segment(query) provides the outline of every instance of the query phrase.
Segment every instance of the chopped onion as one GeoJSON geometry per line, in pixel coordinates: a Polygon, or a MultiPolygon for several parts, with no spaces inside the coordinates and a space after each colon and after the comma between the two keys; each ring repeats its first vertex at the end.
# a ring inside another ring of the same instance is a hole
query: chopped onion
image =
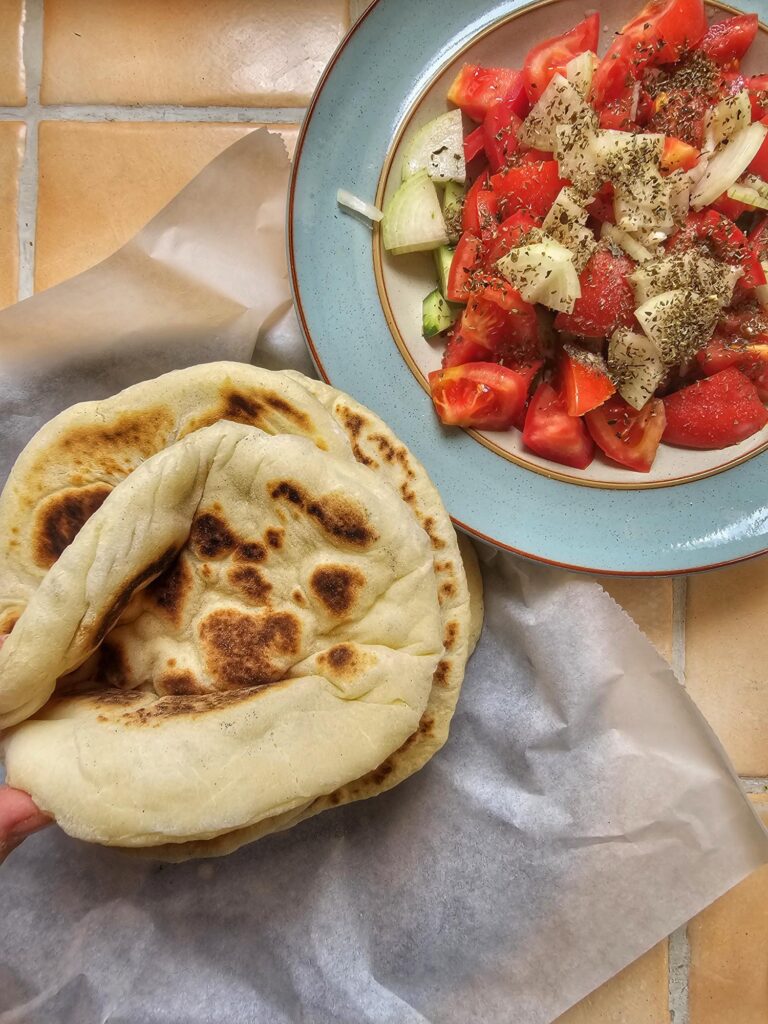
{"type": "Polygon", "coordinates": [[[743,273],[741,269],[722,262],[695,250],[690,250],[682,254],[673,254],[661,256],[637,268],[630,276],[637,303],[642,304],[662,293],[677,289],[687,289],[700,294],[716,297],[723,308],[730,303],[736,282],[743,273]]]}
{"type": "Polygon", "coordinates": [[[691,358],[707,344],[713,333],[720,313],[720,303],[717,296],[701,294],[687,288],[676,288],[654,296],[635,309],[635,315],[644,332],[655,344],[665,365],[675,366],[691,358]]]}
{"type": "MultiPolygon", "coordinates": [[[[768,307],[768,283],[755,287],[755,294],[760,304],[765,307],[768,307]]],[[[768,278],[768,261],[761,261],[761,267],[768,278]]]]}
{"type": "Polygon", "coordinates": [[[743,88],[739,93],[726,97],[713,107],[708,110],[705,120],[705,136],[706,142],[704,148],[706,152],[711,152],[725,140],[729,139],[751,124],[751,103],[748,90],[743,88]]]}
{"type": "Polygon", "coordinates": [[[555,74],[520,127],[518,137],[523,144],[545,151],[554,150],[557,140],[556,130],[560,126],[573,123],[585,109],[591,111],[578,91],[568,80],[558,73],[555,74]]]}
{"type": "Polygon", "coordinates": [[[666,369],[655,343],[647,336],[625,328],[615,331],[609,342],[608,351],[608,366],[616,380],[619,393],[629,405],[636,409],[642,409],[653,396],[657,388],[666,375],[666,369]]]}
{"type": "Polygon", "coordinates": [[[394,255],[435,249],[448,243],[448,235],[436,187],[424,169],[403,182],[387,204],[382,222],[382,238],[385,249],[394,255]]]}
{"type": "Polygon", "coordinates": [[[581,294],[579,279],[569,250],[552,239],[545,237],[542,242],[525,244],[511,250],[495,264],[500,273],[516,287],[527,302],[541,304],[551,309],[570,313],[581,294]]]}
{"type": "Polygon", "coordinates": [[[768,198],[764,197],[755,189],[745,184],[736,183],[727,189],[727,195],[736,201],[754,207],[768,210],[768,198]]]}
{"type": "Polygon", "coordinates": [[[427,171],[432,180],[439,183],[453,181],[463,185],[466,179],[466,165],[463,144],[463,131],[462,114],[458,108],[442,114],[428,122],[417,131],[408,145],[403,156],[402,173],[403,180],[423,169],[427,171]]]}
{"type": "Polygon", "coordinates": [[[639,80],[634,82],[629,116],[631,121],[635,121],[637,116],[641,91],[641,85],[639,80]]]}
{"type": "Polygon", "coordinates": [[[565,77],[576,89],[582,97],[586,98],[590,92],[594,71],[599,59],[592,51],[585,51],[570,59],[565,68],[565,77]]]}
{"type": "Polygon", "coordinates": [[[377,207],[363,200],[346,190],[342,189],[338,189],[337,194],[337,201],[340,206],[347,208],[364,216],[374,222],[378,222],[382,220],[384,215],[377,207]]]}
{"type": "Polygon", "coordinates": [[[653,259],[653,254],[639,241],[627,232],[608,222],[603,222],[601,229],[601,237],[620,247],[632,259],[640,263],[653,259]]]}
{"type": "Polygon", "coordinates": [[[696,211],[713,202],[738,180],[748,167],[761,147],[768,133],[768,126],[756,121],[730,138],[711,156],[705,173],[692,191],[691,205],[696,211]]]}

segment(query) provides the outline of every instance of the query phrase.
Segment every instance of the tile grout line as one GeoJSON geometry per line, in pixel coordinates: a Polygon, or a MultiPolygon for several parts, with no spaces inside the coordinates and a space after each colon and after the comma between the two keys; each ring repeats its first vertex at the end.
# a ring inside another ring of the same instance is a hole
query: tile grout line
{"type": "Polygon", "coordinates": [[[46,120],[59,121],[110,122],[190,122],[261,123],[270,124],[275,123],[300,124],[305,112],[305,107],[249,107],[209,106],[203,107],[163,104],[137,106],[82,104],[41,106],[38,99],[30,99],[26,107],[0,107],[0,120],[37,122],[46,120]]]}
{"type": "Polygon", "coordinates": [[[23,116],[27,125],[24,155],[19,175],[18,192],[17,227],[19,254],[18,291],[17,296],[19,300],[32,296],[34,289],[35,238],[37,210],[38,172],[38,119],[35,115],[39,108],[40,72],[42,57],[42,0],[27,0],[25,16],[23,46],[23,57],[27,96],[27,103],[23,116]]]}
{"type": "MultiPolygon", "coordinates": [[[[686,924],[671,934],[668,941],[668,1008],[671,1024],[689,1024],[688,986],[689,982],[690,950],[686,924]]],[[[688,579],[684,576],[677,576],[673,581],[672,620],[672,666],[680,682],[685,686],[686,653],[685,646],[685,635],[688,579]]]]}

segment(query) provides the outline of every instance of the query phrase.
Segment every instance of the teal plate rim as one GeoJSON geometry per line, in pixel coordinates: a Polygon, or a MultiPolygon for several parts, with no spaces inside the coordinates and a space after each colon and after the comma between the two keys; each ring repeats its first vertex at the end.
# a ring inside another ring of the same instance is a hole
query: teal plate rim
{"type": "MultiPolygon", "coordinates": [[[[741,562],[768,552],[768,451],[718,474],[669,487],[634,490],[583,487],[537,473],[497,456],[463,431],[441,428],[425,395],[399,351],[387,325],[374,274],[371,228],[338,208],[335,195],[339,186],[372,200],[393,138],[416,100],[449,60],[486,29],[514,14],[542,5],[542,1],[445,0],[408,5],[406,32],[400,0],[374,0],[335,51],[318,84],[300,130],[294,155],[287,205],[287,244],[290,282],[302,332],[320,377],[378,413],[424,464],[457,527],[480,540],[535,561],[579,571],[618,576],[665,576],[698,572],[741,562]]],[[[749,5],[765,20],[768,0],[749,5]]],[[[717,2],[724,11],[738,10],[717,2]]]]}

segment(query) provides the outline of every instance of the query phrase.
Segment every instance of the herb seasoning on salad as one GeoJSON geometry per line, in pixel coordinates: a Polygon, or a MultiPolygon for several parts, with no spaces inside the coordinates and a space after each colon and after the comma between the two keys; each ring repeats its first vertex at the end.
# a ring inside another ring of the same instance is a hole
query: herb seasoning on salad
{"type": "Polygon", "coordinates": [[[761,430],[768,421],[768,116],[768,76],[744,76],[739,67],[758,30],[757,15],[735,16],[708,27],[702,0],[652,0],[598,58],[599,15],[592,14],[564,35],[538,43],[527,55],[522,70],[464,65],[447,93],[454,107],[417,131],[403,156],[402,183],[386,206],[382,223],[384,247],[393,254],[434,250],[439,284],[423,302],[423,335],[444,341],[443,369],[429,374],[433,401],[442,423],[489,430],[520,429],[525,447],[541,456],[575,468],[587,468],[597,446],[610,460],[641,473],[650,471],[660,442],[708,450],[733,445],[761,430]]]}

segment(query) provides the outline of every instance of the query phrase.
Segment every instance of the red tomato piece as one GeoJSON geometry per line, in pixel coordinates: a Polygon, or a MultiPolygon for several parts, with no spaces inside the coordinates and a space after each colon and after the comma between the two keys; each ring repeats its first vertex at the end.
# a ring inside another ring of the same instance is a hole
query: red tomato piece
{"type": "Polygon", "coordinates": [[[488,349],[471,339],[465,337],[455,330],[449,333],[445,350],[443,354],[442,363],[443,369],[472,362],[494,362],[494,354],[488,349]]]}
{"type": "Polygon", "coordinates": [[[617,390],[600,361],[588,353],[569,345],[565,347],[560,358],[559,367],[561,393],[565,401],[568,416],[579,416],[603,404],[617,390]]]}
{"type": "Polygon", "coordinates": [[[499,200],[498,209],[506,215],[516,210],[525,210],[529,215],[545,217],[562,187],[568,183],[559,177],[558,163],[551,161],[521,163],[491,177],[491,185],[499,200]]]}
{"type": "Polygon", "coordinates": [[[522,121],[512,108],[513,104],[507,99],[502,99],[493,105],[486,115],[482,127],[484,146],[491,171],[496,172],[506,166],[507,158],[519,149],[518,131],[522,121]]]}
{"type": "Polygon", "coordinates": [[[481,124],[465,137],[464,142],[464,152],[465,160],[468,164],[484,150],[484,136],[483,127],[481,124]]]}
{"type": "MultiPolygon", "coordinates": [[[[755,174],[759,177],[764,178],[768,175],[768,137],[767,135],[760,148],[750,164],[748,168],[749,173],[755,174]]],[[[763,116],[761,111],[761,123],[768,125],[768,116],[763,116]]]]}
{"type": "Polygon", "coordinates": [[[752,116],[753,120],[762,120],[768,113],[768,75],[760,75],[747,78],[746,84],[750,94],[750,98],[752,109],[752,116]]]}
{"type": "Polygon", "coordinates": [[[505,341],[510,334],[516,313],[503,309],[496,303],[484,298],[482,294],[472,294],[461,316],[459,331],[463,337],[492,350],[505,341]]]}
{"type": "Polygon", "coordinates": [[[757,254],[759,259],[763,260],[768,259],[768,218],[764,215],[751,230],[748,235],[749,242],[754,250],[757,254]]]}
{"type": "Polygon", "coordinates": [[[533,228],[541,226],[541,218],[534,218],[524,211],[518,210],[505,219],[487,240],[486,247],[486,265],[491,267],[512,249],[522,244],[523,238],[533,228]]]}
{"type": "Polygon", "coordinates": [[[467,302],[472,275],[480,266],[482,255],[482,244],[480,239],[470,233],[464,232],[461,237],[456,247],[447,279],[446,288],[446,299],[453,302],[467,302]]]}
{"type": "Polygon", "coordinates": [[[447,94],[447,98],[475,121],[481,122],[491,105],[499,99],[505,97],[521,73],[517,70],[509,68],[489,68],[472,65],[464,65],[455,78],[447,94]]]}
{"type": "Polygon", "coordinates": [[[763,336],[757,340],[751,342],[740,339],[727,339],[715,337],[704,349],[697,353],[696,360],[699,367],[705,375],[711,376],[733,365],[752,381],[756,388],[759,397],[763,402],[768,401],[768,336],[763,336]]]}
{"type": "Polygon", "coordinates": [[[666,414],[666,426],[663,439],[671,444],[702,449],[720,449],[740,442],[763,428],[768,421],[768,412],[761,402],[754,384],[740,370],[732,366],[663,398],[666,414]]]}
{"type": "Polygon", "coordinates": [[[595,72],[592,85],[592,100],[599,110],[607,101],[620,95],[626,84],[628,78],[638,78],[642,68],[650,64],[655,65],[673,63],[687,50],[694,48],[701,41],[708,27],[702,0],[650,0],[646,7],[617,34],[595,72]]]}
{"type": "Polygon", "coordinates": [[[429,381],[434,405],[440,420],[445,424],[488,430],[506,430],[514,423],[525,403],[533,374],[519,372],[491,362],[477,362],[464,364],[429,373],[429,381]]]}
{"type": "Polygon", "coordinates": [[[614,194],[614,189],[611,182],[606,182],[600,189],[590,204],[588,204],[587,208],[591,216],[601,223],[607,222],[615,225],[614,194]]]}
{"type": "Polygon", "coordinates": [[[725,65],[740,61],[745,55],[755,38],[758,28],[758,17],[755,13],[733,17],[709,26],[698,48],[718,64],[725,65]]]}
{"type": "Polygon", "coordinates": [[[754,208],[746,204],[727,195],[727,193],[723,193],[709,205],[711,208],[727,217],[732,221],[736,220],[744,213],[754,208]]]}
{"type": "Polygon", "coordinates": [[[490,184],[487,174],[481,174],[470,188],[465,198],[462,214],[462,230],[477,235],[483,230],[495,224],[499,203],[499,197],[490,184]]]}
{"type": "Polygon", "coordinates": [[[556,329],[587,337],[607,337],[620,327],[631,326],[634,322],[635,298],[632,286],[628,278],[635,268],[634,262],[626,255],[617,253],[602,244],[594,253],[580,275],[581,297],[577,299],[571,313],[558,313],[554,323],[556,329]]]}
{"type": "Polygon", "coordinates": [[[765,283],[765,274],[761,266],[757,252],[748,239],[729,218],[714,209],[689,213],[685,226],[671,237],[667,246],[667,252],[683,251],[695,245],[708,249],[715,258],[725,262],[740,266],[744,272],[738,283],[739,287],[749,289],[765,283]]]}
{"type": "Polygon", "coordinates": [[[700,149],[704,143],[705,119],[711,101],[704,95],[683,90],[674,90],[656,97],[648,124],[649,131],[660,133],[678,138],[689,145],[700,149]]]}
{"type": "Polygon", "coordinates": [[[563,73],[565,67],[574,56],[589,50],[596,51],[598,47],[600,23],[599,14],[593,13],[579,23],[567,33],[543,41],[532,48],[525,58],[522,75],[529,100],[533,105],[543,92],[556,72],[563,73]]]}
{"type": "Polygon", "coordinates": [[[594,445],[582,419],[568,415],[563,400],[549,383],[543,382],[538,387],[529,405],[523,428],[523,441],[526,447],[536,454],[552,461],[579,469],[585,469],[593,459],[594,445]]]}
{"type": "Polygon", "coordinates": [[[607,102],[599,111],[599,124],[601,128],[630,132],[636,131],[640,128],[632,117],[633,98],[630,88],[620,96],[607,102]]]}
{"type": "Polygon", "coordinates": [[[534,307],[523,299],[519,291],[512,286],[506,279],[496,274],[478,272],[475,276],[474,281],[478,294],[486,301],[493,303],[505,311],[520,314],[535,313],[534,307]]]}
{"type": "Polygon", "coordinates": [[[663,171],[672,172],[678,169],[689,170],[698,162],[700,155],[699,149],[673,136],[666,136],[664,142],[660,165],[663,171]]]}
{"type": "Polygon", "coordinates": [[[647,472],[651,469],[665,426],[665,409],[662,400],[652,399],[639,411],[630,406],[618,395],[614,396],[598,408],[586,413],[584,418],[592,438],[609,459],[638,472],[647,472]]]}

